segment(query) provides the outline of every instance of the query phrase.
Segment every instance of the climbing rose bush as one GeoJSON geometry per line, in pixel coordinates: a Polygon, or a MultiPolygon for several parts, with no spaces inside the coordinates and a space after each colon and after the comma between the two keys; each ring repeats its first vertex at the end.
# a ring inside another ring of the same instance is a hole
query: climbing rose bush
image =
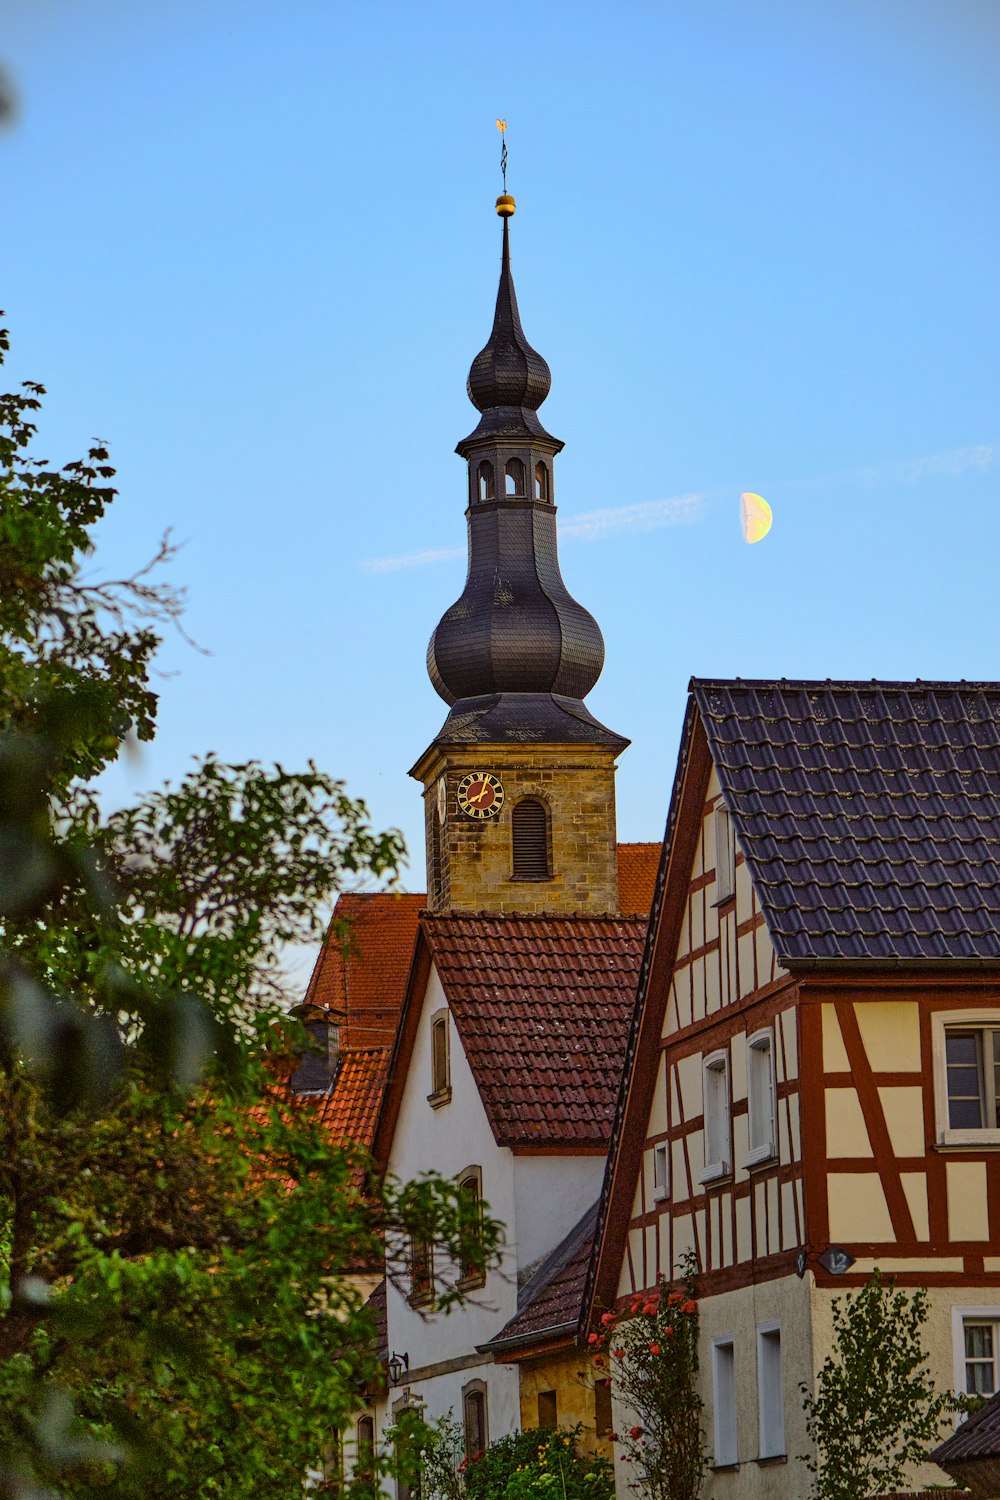
{"type": "Polygon", "coordinates": [[[618,1401],[634,1415],[633,1423],[613,1436],[620,1450],[620,1461],[630,1469],[632,1487],[655,1500],[698,1500],[706,1469],[702,1424],[703,1404],[697,1390],[699,1314],[691,1265],[680,1282],[668,1283],[662,1277],[654,1291],[635,1295],[623,1313],[606,1312],[589,1336],[594,1365],[610,1374],[618,1401]]]}

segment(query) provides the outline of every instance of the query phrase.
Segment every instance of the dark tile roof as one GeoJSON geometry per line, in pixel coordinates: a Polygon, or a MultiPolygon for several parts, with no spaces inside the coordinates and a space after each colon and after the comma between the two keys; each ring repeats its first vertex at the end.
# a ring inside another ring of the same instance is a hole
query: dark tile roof
{"type": "Polygon", "coordinates": [[[317,1111],[323,1124],[337,1141],[356,1144],[367,1150],[371,1148],[378,1111],[386,1085],[391,1048],[352,1049],[341,1052],[331,1091],[316,1102],[317,1111]]]}
{"type": "Polygon", "coordinates": [[[1000,683],[949,682],[694,681],[691,685],[725,797],[778,957],[782,962],[1000,960],[1000,683]]]}
{"type": "Polygon", "coordinates": [[[542,1146],[554,1143],[603,1148],[608,1144],[646,925],[645,918],[586,916],[456,915],[426,913],[420,921],[496,1139],[504,1146],[542,1146]]]}
{"type": "Polygon", "coordinates": [[[495,1349],[540,1341],[556,1332],[575,1332],[580,1317],[582,1300],[598,1210],[596,1201],[562,1241],[541,1263],[518,1293],[516,1314],[493,1339],[488,1347],[495,1349]]]}
{"type": "Polygon", "coordinates": [[[960,1425],[955,1432],[934,1450],[930,1456],[932,1461],[947,1470],[950,1466],[981,1460],[1000,1458],[1000,1392],[989,1399],[987,1403],[960,1425]]]}
{"type": "Polygon", "coordinates": [[[342,894],[337,901],[332,922],[316,962],[303,1003],[334,1012],[341,1020],[341,1044],[350,1047],[392,1046],[405,991],[420,912],[427,902],[424,893],[406,894],[384,892],[342,894]],[[350,924],[346,945],[342,932],[344,923],[350,924]]]}
{"type": "Polygon", "coordinates": [[[643,843],[621,843],[617,845],[619,910],[624,915],[648,914],[651,906],[662,846],[659,842],[643,843]]]}

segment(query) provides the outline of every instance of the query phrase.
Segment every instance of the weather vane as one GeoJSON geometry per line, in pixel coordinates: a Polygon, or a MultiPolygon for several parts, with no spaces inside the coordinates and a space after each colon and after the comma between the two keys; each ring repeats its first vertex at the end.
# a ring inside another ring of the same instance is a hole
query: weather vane
{"type": "Polygon", "coordinates": [[[502,147],[500,160],[503,182],[503,191],[505,195],[507,191],[506,182],[507,157],[506,134],[507,123],[505,118],[496,120],[496,126],[500,130],[502,137],[502,147]]]}

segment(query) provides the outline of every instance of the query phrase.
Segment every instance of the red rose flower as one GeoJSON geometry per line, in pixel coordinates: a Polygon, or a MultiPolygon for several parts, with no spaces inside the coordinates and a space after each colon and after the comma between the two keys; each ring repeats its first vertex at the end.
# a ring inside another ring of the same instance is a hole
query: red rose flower
{"type": "Polygon", "coordinates": [[[595,1332],[591,1332],[588,1336],[588,1344],[592,1346],[600,1342],[600,1336],[595,1332]]]}
{"type": "Polygon", "coordinates": [[[643,1433],[643,1428],[637,1425],[629,1428],[629,1436],[632,1440],[636,1440],[642,1437],[643,1433]]]}
{"type": "Polygon", "coordinates": [[[598,1354],[593,1357],[593,1364],[597,1367],[601,1367],[603,1364],[603,1360],[602,1355],[598,1354]]]}
{"type": "Polygon", "coordinates": [[[608,1312],[603,1314],[600,1320],[603,1326],[607,1327],[615,1323],[616,1319],[613,1313],[608,1312]]]}
{"type": "Polygon", "coordinates": [[[624,1348],[617,1348],[611,1351],[614,1357],[620,1360],[625,1357],[625,1352],[624,1348]]]}
{"type": "Polygon", "coordinates": [[[655,1342],[651,1342],[648,1347],[651,1355],[657,1356],[662,1352],[660,1344],[655,1342]]]}
{"type": "Polygon", "coordinates": [[[694,1300],[689,1299],[681,1305],[681,1312],[686,1315],[690,1315],[694,1313],[696,1309],[696,1304],[694,1300]]]}

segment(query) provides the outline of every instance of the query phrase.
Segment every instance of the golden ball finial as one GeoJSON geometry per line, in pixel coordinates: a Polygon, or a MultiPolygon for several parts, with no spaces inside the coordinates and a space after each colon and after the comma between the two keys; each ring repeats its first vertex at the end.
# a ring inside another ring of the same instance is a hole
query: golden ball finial
{"type": "Polygon", "coordinates": [[[516,205],[513,196],[503,194],[496,199],[496,211],[499,216],[506,218],[512,217],[516,210],[516,205]]]}

